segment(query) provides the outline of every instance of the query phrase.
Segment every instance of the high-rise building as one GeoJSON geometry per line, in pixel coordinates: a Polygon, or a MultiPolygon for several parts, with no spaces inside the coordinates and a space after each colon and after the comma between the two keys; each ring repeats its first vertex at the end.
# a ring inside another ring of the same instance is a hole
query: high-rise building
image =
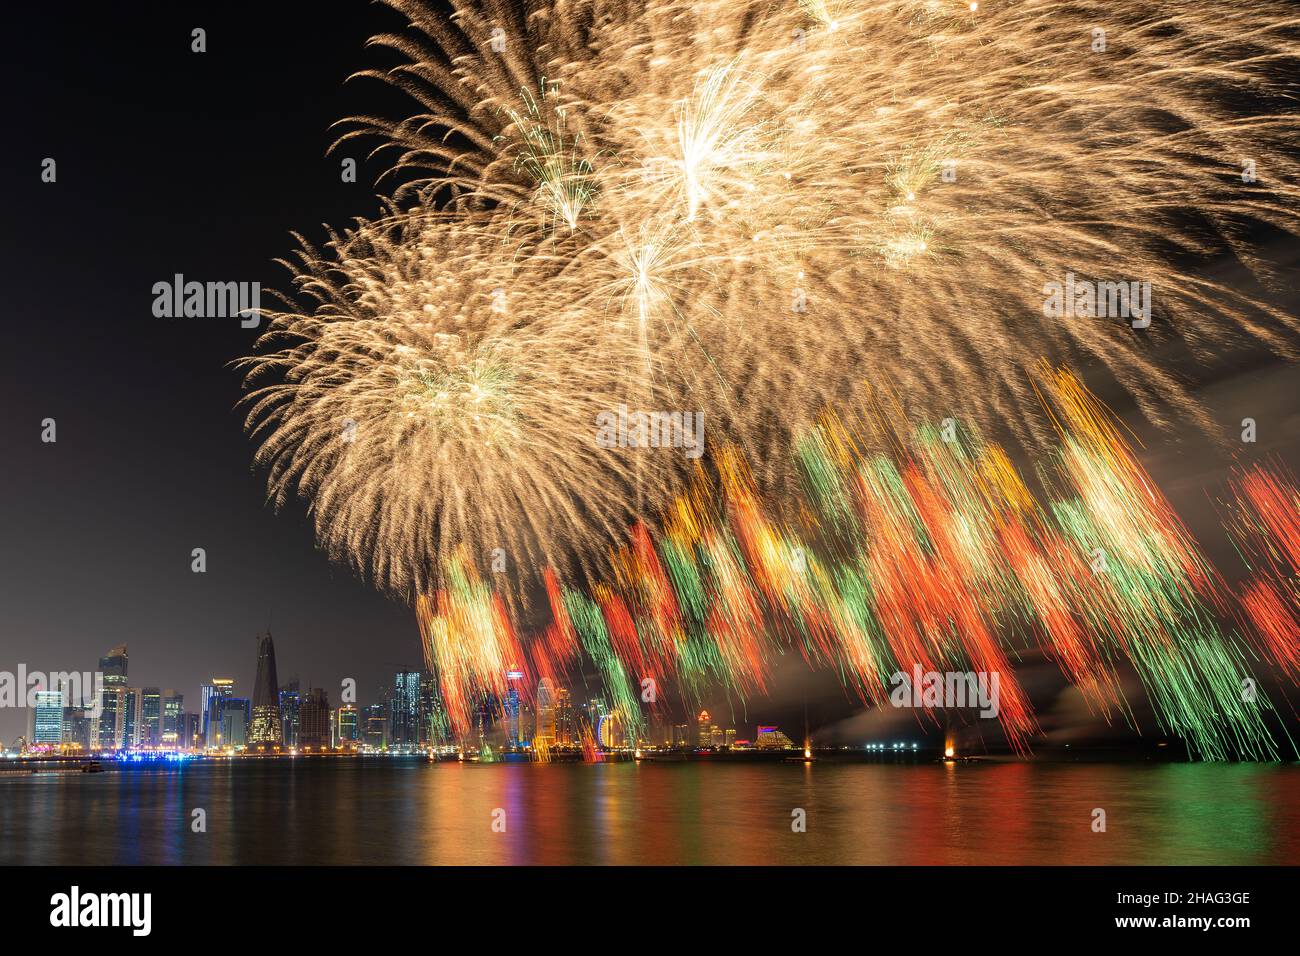
{"type": "Polygon", "coordinates": [[[279,700],[283,738],[285,747],[296,748],[299,743],[299,729],[301,698],[298,680],[293,680],[279,689],[279,700]]]}
{"type": "Polygon", "coordinates": [[[420,740],[420,673],[416,671],[400,671],[395,674],[393,695],[390,708],[390,745],[402,747],[417,747],[420,740]]]}
{"type": "Polygon", "coordinates": [[[313,688],[302,699],[300,710],[299,749],[306,751],[328,750],[331,743],[330,710],[326,691],[321,688],[313,688]]]}
{"type": "Polygon", "coordinates": [[[161,746],[167,749],[175,749],[180,746],[180,741],[183,730],[184,711],[183,702],[183,694],[171,688],[163,690],[161,702],[160,739],[161,746]]]}
{"type": "Polygon", "coordinates": [[[178,748],[185,750],[197,749],[201,743],[201,718],[199,714],[194,712],[190,712],[182,714],[180,735],[178,739],[178,748]]]}
{"type": "Polygon", "coordinates": [[[690,737],[690,726],[684,722],[673,726],[672,733],[672,746],[680,748],[689,747],[691,742],[690,737]]]}
{"type": "Polygon", "coordinates": [[[352,705],[342,705],[335,711],[334,728],[334,746],[339,747],[350,748],[354,749],[354,745],[359,742],[359,714],[357,708],[352,705]]]}
{"type": "Polygon", "coordinates": [[[521,727],[521,716],[520,697],[517,684],[523,675],[517,671],[511,671],[507,676],[508,688],[503,701],[503,714],[506,737],[506,745],[509,749],[517,750],[522,746],[521,727]]]}
{"type": "Polygon", "coordinates": [[[107,654],[99,660],[99,670],[103,676],[100,711],[95,734],[98,749],[115,750],[122,747],[123,723],[119,713],[124,705],[124,694],[127,684],[128,661],[127,646],[123,643],[109,650],[107,654]]]}
{"type": "Polygon", "coordinates": [[[63,724],[63,693],[59,690],[37,690],[35,694],[33,723],[32,744],[42,744],[57,745],[62,742],[63,724]]]}
{"type": "Polygon", "coordinates": [[[247,698],[225,697],[216,699],[220,706],[220,720],[215,725],[218,729],[217,748],[238,750],[246,747],[248,742],[248,731],[251,720],[251,701],[247,698]]]}
{"type": "Polygon", "coordinates": [[[555,692],[555,741],[557,745],[565,747],[572,747],[577,745],[577,731],[574,710],[570,691],[565,688],[558,688],[555,692]]]}
{"type": "Polygon", "coordinates": [[[144,687],[140,693],[140,720],[137,728],[138,746],[149,749],[159,748],[161,740],[162,690],[157,687],[144,687]]]}
{"type": "Polygon", "coordinates": [[[122,693],[118,719],[121,725],[120,746],[125,749],[140,747],[140,733],[142,725],[142,692],[140,688],[131,688],[127,687],[122,693]]]}
{"type": "Polygon", "coordinates": [[[696,746],[700,748],[708,748],[714,746],[714,729],[711,718],[707,710],[702,710],[697,717],[696,746]]]}
{"type": "Polygon", "coordinates": [[[83,751],[89,750],[92,742],[91,730],[93,721],[82,707],[70,707],[64,706],[62,716],[62,742],[65,747],[71,745],[83,751]]]}
{"type": "Polygon", "coordinates": [[[539,681],[537,693],[537,725],[536,736],[540,745],[548,747],[555,746],[557,742],[556,721],[555,690],[553,682],[548,678],[543,678],[539,681]]]}
{"type": "Polygon", "coordinates": [[[283,736],[275,653],[272,637],[269,631],[258,637],[258,649],[256,674],[252,704],[252,718],[248,734],[250,748],[256,750],[277,750],[283,746],[283,736]]]}
{"type": "Polygon", "coordinates": [[[387,705],[383,703],[376,703],[368,706],[363,711],[364,721],[362,727],[362,738],[365,745],[375,750],[386,749],[388,741],[389,720],[387,714],[387,705]]]}
{"type": "Polygon", "coordinates": [[[223,708],[223,700],[233,695],[234,683],[233,679],[221,678],[212,678],[210,682],[201,686],[201,705],[200,720],[204,746],[215,749],[217,745],[217,738],[220,734],[223,708]]]}

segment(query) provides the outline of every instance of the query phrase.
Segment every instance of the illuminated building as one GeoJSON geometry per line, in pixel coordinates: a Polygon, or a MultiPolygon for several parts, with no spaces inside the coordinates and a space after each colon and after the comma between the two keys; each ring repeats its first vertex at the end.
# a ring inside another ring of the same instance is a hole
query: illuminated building
{"type": "Polygon", "coordinates": [[[160,746],[161,736],[162,690],[157,687],[147,687],[140,690],[139,721],[136,728],[137,746],[154,750],[160,746]]]}
{"type": "Polygon", "coordinates": [[[217,748],[217,739],[221,732],[222,723],[223,701],[233,695],[234,680],[226,678],[214,678],[208,683],[201,686],[201,728],[205,747],[217,748]]]}
{"type": "Polygon", "coordinates": [[[503,713],[505,726],[507,747],[514,750],[520,749],[522,743],[520,713],[520,698],[518,688],[518,681],[523,677],[519,671],[512,671],[507,674],[509,686],[503,702],[503,713]]]}
{"type": "Polygon", "coordinates": [[[335,711],[335,746],[350,746],[356,744],[359,740],[359,716],[357,708],[352,705],[342,705],[335,711]]]}
{"type": "Polygon", "coordinates": [[[219,735],[215,746],[224,749],[230,748],[241,749],[247,745],[247,734],[250,721],[250,701],[246,698],[227,697],[219,699],[220,709],[220,719],[216,725],[219,735]]]}
{"type": "Polygon", "coordinates": [[[331,741],[330,710],[326,691],[321,688],[313,688],[302,699],[300,712],[299,749],[305,751],[317,751],[329,749],[331,741]]]}
{"type": "Polygon", "coordinates": [[[707,710],[702,710],[696,719],[696,746],[700,748],[714,747],[714,727],[711,722],[711,718],[707,710]]]}
{"type": "Polygon", "coordinates": [[[688,747],[690,744],[690,728],[688,724],[682,723],[673,725],[672,734],[672,745],[675,747],[688,747]]]}
{"type": "Polygon", "coordinates": [[[281,718],[281,726],[284,746],[288,748],[297,748],[299,741],[299,729],[301,698],[298,681],[294,680],[279,689],[279,703],[281,718]]]}
{"type": "Polygon", "coordinates": [[[556,741],[560,746],[572,747],[577,745],[577,733],[574,710],[570,690],[561,687],[555,691],[555,707],[556,741]]]}
{"type": "Polygon", "coordinates": [[[118,720],[121,728],[119,736],[119,746],[124,749],[130,749],[140,746],[140,735],[142,724],[142,692],[140,688],[126,688],[122,693],[119,708],[118,720]]]}
{"type": "Polygon", "coordinates": [[[377,750],[386,749],[388,741],[388,730],[389,724],[386,705],[382,703],[374,703],[363,709],[364,721],[362,725],[363,742],[369,748],[377,750]]]}
{"type": "Polygon", "coordinates": [[[63,737],[63,693],[58,690],[41,690],[35,692],[32,743],[37,744],[61,744],[63,737]]]}
{"type": "Polygon", "coordinates": [[[402,671],[395,674],[394,683],[394,694],[390,704],[390,745],[401,747],[417,747],[420,740],[420,673],[415,671],[402,671]]]}
{"type": "Polygon", "coordinates": [[[734,728],[729,728],[725,731],[724,740],[724,746],[730,749],[735,745],[736,739],[736,732],[734,728]]]}
{"type": "Polygon", "coordinates": [[[101,692],[101,709],[96,728],[96,741],[99,748],[105,750],[116,750],[122,746],[123,724],[120,713],[124,706],[124,695],[127,684],[128,661],[127,646],[122,644],[113,648],[99,660],[99,670],[103,676],[101,692]]]}
{"type": "Polygon", "coordinates": [[[92,720],[83,708],[75,707],[64,707],[62,711],[62,741],[64,745],[72,744],[83,750],[90,750],[92,741],[92,720]]]}
{"type": "Polygon", "coordinates": [[[621,729],[616,716],[611,714],[605,714],[600,716],[596,726],[596,733],[597,741],[602,749],[611,750],[619,746],[622,741],[621,729]]]}
{"type": "Polygon", "coordinates": [[[179,746],[183,731],[184,710],[183,705],[183,694],[171,689],[165,689],[162,694],[161,702],[160,743],[165,748],[174,749],[179,746]]]}
{"type": "Polygon", "coordinates": [[[177,744],[181,749],[188,750],[199,748],[201,740],[201,719],[199,714],[194,712],[183,713],[180,725],[181,729],[177,744]]]}
{"type": "Polygon", "coordinates": [[[269,631],[257,637],[258,649],[256,674],[252,702],[252,717],[248,732],[248,742],[251,748],[261,751],[277,751],[283,744],[283,736],[275,653],[272,635],[269,631]]]}
{"type": "Polygon", "coordinates": [[[540,744],[547,747],[553,746],[557,743],[556,734],[556,722],[555,691],[553,683],[549,678],[543,678],[539,681],[537,693],[537,725],[536,736],[540,744]]]}
{"type": "Polygon", "coordinates": [[[796,748],[793,742],[775,726],[758,726],[754,747],[760,750],[792,750],[796,748]]]}

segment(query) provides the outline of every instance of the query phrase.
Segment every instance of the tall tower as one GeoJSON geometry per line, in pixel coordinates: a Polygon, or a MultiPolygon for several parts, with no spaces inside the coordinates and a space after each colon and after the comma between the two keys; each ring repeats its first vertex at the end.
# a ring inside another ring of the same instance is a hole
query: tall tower
{"type": "Polygon", "coordinates": [[[248,734],[248,743],[251,749],[276,750],[283,745],[283,733],[280,710],[279,693],[274,647],[270,631],[258,637],[258,656],[253,698],[252,718],[248,734]]]}
{"type": "Polygon", "coordinates": [[[556,742],[555,690],[553,682],[548,678],[542,678],[539,682],[537,693],[537,726],[536,735],[545,746],[554,746],[556,742]]]}
{"type": "Polygon", "coordinates": [[[99,671],[104,675],[101,696],[101,712],[97,722],[96,740],[100,750],[116,750],[123,746],[124,724],[124,698],[127,685],[128,657],[126,644],[121,644],[111,649],[99,662],[99,671]]]}

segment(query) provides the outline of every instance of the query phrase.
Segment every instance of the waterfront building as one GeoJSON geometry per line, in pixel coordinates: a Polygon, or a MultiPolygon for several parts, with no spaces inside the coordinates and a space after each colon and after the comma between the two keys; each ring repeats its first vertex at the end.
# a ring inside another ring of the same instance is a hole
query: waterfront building
{"type": "Polygon", "coordinates": [[[83,751],[91,750],[93,721],[87,714],[84,708],[78,707],[63,707],[62,712],[62,742],[64,746],[73,746],[83,751]]]}
{"type": "Polygon", "coordinates": [[[398,747],[417,747],[420,740],[420,696],[421,692],[420,673],[416,671],[400,671],[395,674],[394,683],[394,693],[390,703],[389,715],[391,723],[389,741],[390,745],[398,747]]]}
{"type": "Polygon", "coordinates": [[[299,736],[301,697],[298,681],[295,679],[279,689],[279,702],[284,745],[289,748],[296,748],[299,743],[299,736]]]}
{"type": "Polygon", "coordinates": [[[31,739],[33,744],[42,744],[59,745],[63,739],[63,693],[59,690],[37,690],[34,695],[33,731],[31,739]]]}
{"type": "Polygon", "coordinates": [[[549,747],[557,745],[556,698],[556,693],[553,682],[548,678],[543,678],[539,681],[537,693],[537,725],[536,736],[541,746],[549,747]]]}
{"type": "Polygon", "coordinates": [[[251,720],[248,733],[248,742],[251,749],[264,752],[278,751],[283,745],[282,721],[274,644],[269,630],[257,638],[258,645],[257,664],[253,695],[251,720]]]}
{"type": "Polygon", "coordinates": [[[157,687],[145,687],[140,691],[139,718],[136,730],[137,746],[149,749],[157,749],[161,743],[162,690],[157,687]]]}
{"type": "Polygon", "coordinates": [[[225,697],[219,699],[220,709],[220,719],[214,723],[218,734],[215,748],[241,750],[247,746],[247,737],[250,720],[251,705],[248,698],[225,697]]]}
{"type": "Polygon", "coordinates": [[[221,733],[221,724],[224,705],[222,701],[233,696],[234,683],[233,679],[223,678],[212,678],[210,682],[201,686],[200,710],[201,728],[204,747],[217,748],[217,738],[221,733]]]}
{"type": "Polygon", "coordinates": [[[376,750],[382,750],[387,748],[389,723],[387,713],[387,706],[383,703],[376,703],[367,706],[363,711],[364,721],[362,727],[362,738],[366,747],[376,750]]]}
{"type": "Polygon", "coordinates": [[[700,748],[709,748],[714,746],[714,726],[707,710],[702,710],[696,719],[696,746],[700,748]]]}
{"type": "Polygon", "coordinates": [[[792,740],[775,726],[758,726],[754,745],[757,750],[790,750],[797,749],[792,740]]]}
{"type": "Polygon", "coordinates": [[[299,726],[299,749],[305,751],[318,751],[329,750],[331,742],[330,711],[327,692],[321,688],[313,688],[303,698],[300,709],[299,726]]]}
{"type": "Polygon", "coordinates": [[[161,700],[160,739],[161,746],[167,749],[175,749],[179,747],[183,729],[184,712],[183,703],[183,694],[171,688],[163,690],[161,700]]]}
{"type": "Polygon", "coordinates": [[[98,671],[104,676],[101,691],[100,714],[96,722],[95,737],[97,748],[105,750],[115,750],[121,748],[124,728],[121,713],[125,704],[124,698],[127,685],[128,659],[127,645],[121,644],[112,648],[99,661],[98,671]]]}
{"type": "Polygon", "coordinates": [[[565,688],[558,688],[555,692],[555,730],[556,742],[559,746],[568,747],[573,747],[577,745],[577,730],[574,710],[570,691],[565,688]]]}

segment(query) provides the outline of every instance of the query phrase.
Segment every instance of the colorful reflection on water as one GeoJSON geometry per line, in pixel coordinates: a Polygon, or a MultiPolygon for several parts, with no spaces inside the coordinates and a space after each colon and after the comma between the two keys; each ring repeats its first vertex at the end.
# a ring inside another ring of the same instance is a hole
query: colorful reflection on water
{"type": "Polygon", "coordinates": [[[482,765],[381,759],[220,762],[131,769],[94,775],[41,775],[0,778],[0,863],[6,864],[789,864],[942,865],[1275,864],[1300,862],[1300,765],[1084,764],[720,764],[482,765]],[[206,833],[191,832],[193,809],[206,810],[206,833]],[[807,832],[792,832],[792,811],[806,811],[807,832]],[[1106,810],[1106,833],[1091,829],[1095,808],[1106,810]],[[493,832],[494,810],[504,810],[505,833],[493,832]]]}

